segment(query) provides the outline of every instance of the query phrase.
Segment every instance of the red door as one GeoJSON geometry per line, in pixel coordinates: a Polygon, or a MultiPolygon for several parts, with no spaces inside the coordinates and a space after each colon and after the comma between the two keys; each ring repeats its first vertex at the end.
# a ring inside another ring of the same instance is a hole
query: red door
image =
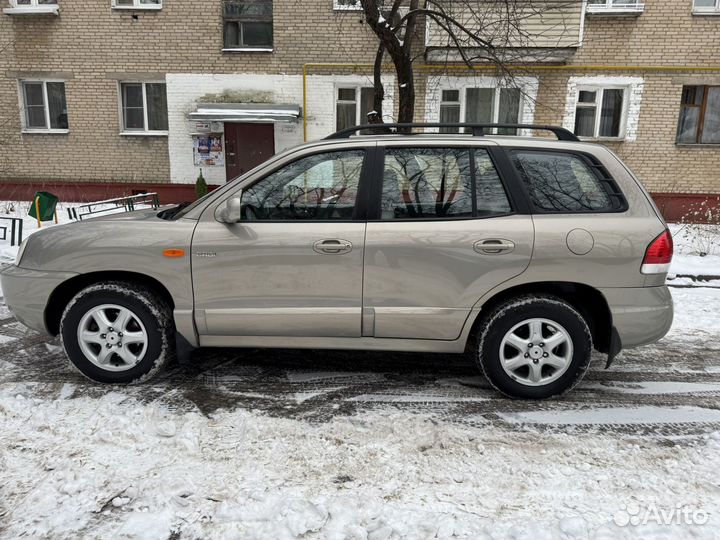
{"type": "Polygon", "coordinates": [[[225,123],[225,147],[226,169],[226,180],[230,181],[270,158],[274,153],[274,124],[259,124],[225,123]]]}

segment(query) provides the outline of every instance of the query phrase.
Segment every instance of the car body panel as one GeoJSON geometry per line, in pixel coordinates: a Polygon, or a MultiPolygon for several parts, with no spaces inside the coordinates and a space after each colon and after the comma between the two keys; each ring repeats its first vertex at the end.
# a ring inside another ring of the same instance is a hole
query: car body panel
{"type": "MultiPolygon", "coordinates": [[[[35,233],[28,238],[20,265],[22,269],[75,274],[86,274],[98,272],[129,272],[146,275],[160,282],[173,298],[176,327],[191,344],[197,342],[191,316],[194,301],[190,264],[190,249],[193,232],[197,221],[186,219],[170,221],[157,218],[158,210],[141,210],[135,212],[116,214],[48,228],[35,233]],[[185,256],[171,258],[163,256],[164,249],[185,249],[185,256]]],[[[42,287],[46,290],[46,302],[56,285],[51,280],[42,287]]],[[[32,326],[36,329],[47,330],[44,325],[40,328],[32,326]]]]}
{"type": "Polygon", "coordinates": [[[334,337],[359,337],[361,332],[363,254],[366,224],[362,223],[248,222],[229,225],[217,221],[209,213],[198,225],[193,242],[192,268],[195,285],[196,322],[201,334],[216,335],[257,335],[334,337]],[[313,244],[328,239],[341,239],[353,245],[349,253],[324,254],[314,251],[313,244]]]}
{"type": "Polygon", "coordinates": [[[528,214],[484,219],[383,221],[367,223],[363,301],[366,317],[373,317],[372,322],[364,325],[373,329],[372,334],[363,334],[380,338],[457,339],[473,306],[486,291],[523,272],[530,262],[533,248],[533,227],[531,218],[528,214]],[[491,239],[504,239],[512,241],[515,247],[511,252],[485,254],[474,250],[476,243],[491,239]]]}

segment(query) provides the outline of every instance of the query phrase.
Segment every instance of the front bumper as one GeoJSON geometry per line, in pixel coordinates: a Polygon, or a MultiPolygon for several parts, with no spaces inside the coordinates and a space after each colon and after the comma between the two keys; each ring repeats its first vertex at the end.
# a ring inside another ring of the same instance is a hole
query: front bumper
{"type": "Polygon", "coordinates": [[[672,324],[673,318],[673,301],[669,289],[665,286],[658,287],[624,288],[604,288],[600,289],[608,303],[612,316],[613,326],[617,329],[623,348],[635,347],[655,342],[667,334],[672,324]]]}
{"type": "Polygon", "coordinates": [[[73,273],[25,269],[14,265],[0,265],[0,282],[6,304],[15,317],[23,324],[30,328],[41,332],[48,333],[45,322],[45,310],[49,299],[53,291],[62,283],[79,274],[73,273]]]}

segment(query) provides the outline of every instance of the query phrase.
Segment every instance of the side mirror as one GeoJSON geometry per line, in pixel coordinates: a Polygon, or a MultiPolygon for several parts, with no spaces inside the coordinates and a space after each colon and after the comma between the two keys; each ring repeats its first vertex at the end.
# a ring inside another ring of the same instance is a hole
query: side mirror
{"type": "Polygon", "coordinates": [[[241,193],[226,200],[225,206],[220,208],[217,217],[221,222],[228,224],[234,224],[241,221],[241,193]]]}

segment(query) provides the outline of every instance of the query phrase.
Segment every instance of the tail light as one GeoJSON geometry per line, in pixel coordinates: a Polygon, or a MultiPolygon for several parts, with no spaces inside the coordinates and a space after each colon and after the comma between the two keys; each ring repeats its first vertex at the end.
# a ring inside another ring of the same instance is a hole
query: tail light
{"type": "Polygon", "coordinates": [[[669,230],[666,229],[663,233],[653,240],[647,248],[642,264],[641,269],[641,274],[657,274],[668,273],[673,254],[673,240],[669,230]]]}

